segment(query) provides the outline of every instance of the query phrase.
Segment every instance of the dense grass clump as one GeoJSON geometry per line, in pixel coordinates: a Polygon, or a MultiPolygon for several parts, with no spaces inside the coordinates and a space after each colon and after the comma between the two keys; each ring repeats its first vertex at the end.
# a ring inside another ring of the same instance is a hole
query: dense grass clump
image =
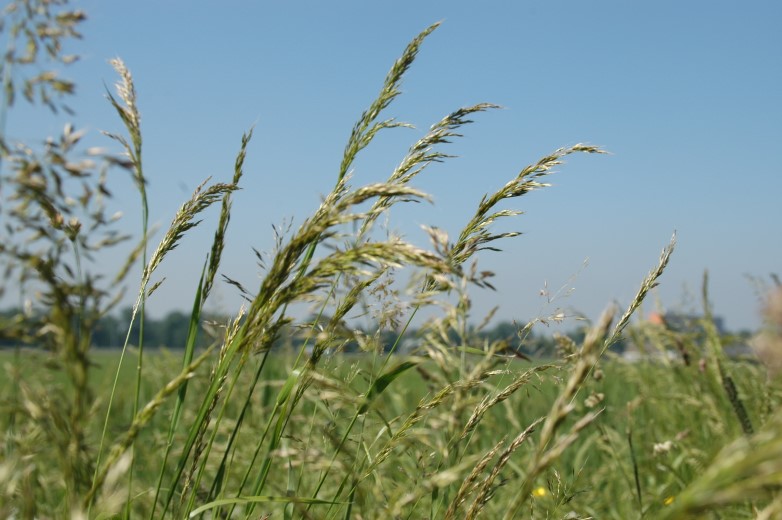
{"type": "MultiPolygon", "coordinates": [[[[455,239],[431,227],[429,249],[373,230],[379,218],[396,205],[429,198],[412,184],[429,165],[449,158],[442,150],[474,116],[496,106],[483,103],[454,110],[416,141],[384,182],[364,185],[352,170],[355,159],[381,131],[405,125],[385,115],[433,25],[413,39],[388,73],[378,95],[351,130],[333,189],[295,231],[279,236],[258,288],[241,287],[248,305],[227,321],[204,328],[202,312],[219,271],[235,192],[240,186],[251,131],[242,136],[230,180],[202,184],[180,208],[158,245],[151,243],[139,100],[129,70],[120,59],[111,61],[120,79],[109,99],[125,130],[107,134],[124,148],[123,156],[100,155],[74,162],[81,134],[69,126],[40,153],[2,138],[2,216],[5,226],[0,249],[6,280],[39,295],[36,306],[2,319],[2,337],[14,339],[18,347],[3,353],[0,479],[0,516],[23,518],[66,517],[113,518],[559,518],[690,518],[709,513],[718,518],[775,518],[782,508],[778,490],[782,473],[778,372],[779,322],[777,299],[770,299],[768,327],[759,340],[764,364],[727,357],[704,295],[704,315],[695,334],[662,324],[629,326],[630,318],[660,279],[673,251],[672,239],[626,309],[610,308],[587,329],[580,344],[563,336],[555,359],[529,360],[517,355],[537,321],[521,326],[516,339],[488,341],[473,324],[469,291],[491,288],[490,274],[476,268],[477,253],[517,234],[493,231],[495,222],[520,214],[506,205],[546,185],[545,177],[571,153],[601,153],[597,147],[580,144],[556,150],[522,169],[495,192],[481,196],[455,239]],[[155,294],[154,272],[213,204],[221,207],[207,261],[195,286],[187,341],[171,352],[143,349],[144,302],[155,294]],[[135,182],[142,210],[139,237],[117,274],[99,273],[94,261],[104,249],[126,243],[106,209],[111,194],[104,173],[107,168],[125,169],[135,182]],[[91,330],[122,298],[113,288],[127,279],[132,264],[140,267],[141,279],[122,351],[113,354],[91,351],[91,330]],[[374,330],[357,329],[350,318],[370,300],[380,303],[374,330]],[[642,351],[641,360],[631,364],[611,351],[620,337],[642,351]],[[283,330],[306,338],[296,350],[277,345],[283,330]],[[412,273],[413,289],[405,294],[394,281],[402,268],[412,273]],[[408,325],[422,308],[432,317],[413,335],[408,325]],[[312,318],[299,318],[289,308],[302,302],[313,306],[312,318]],[[360,346],[361,354],[343,353],[345,345],[360,346]],[[209,336],[206,349],[195,346],[209,336]]],[[[46,105],[72,89],[55,76],[18,76],[42,48],[61,61],[61,41],[73,36],[84,15],[44,1],[27,1],[6,12],[9,38],[29,38],[30,55],[7,54],[2,68],[6,86],[3,111],[11,107],[15,90],[41,92],[46,105]],[[45,24],[49,31],[24,30],[45,24]]]]}

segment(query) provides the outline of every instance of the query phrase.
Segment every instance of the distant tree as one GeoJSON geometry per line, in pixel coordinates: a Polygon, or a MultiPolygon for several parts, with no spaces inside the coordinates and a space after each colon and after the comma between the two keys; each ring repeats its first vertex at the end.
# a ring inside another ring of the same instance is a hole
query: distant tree
{"type": "Polygon", "coordinates": [[[178,311],[174,311],[167,314],[165,318],[156,322],[156,338],[149,344],[170,348],[184,348],[186,344],[190,322],[190,316],[178,311]]]}
{"type": "Polygon", "coordinates": [[[112,315],[104,315],[97,323],[92,335],[92,345],[99,348],[116,347],[121,346],[124,340],[124,333],[121,320],[117,317],[112,315]]]}

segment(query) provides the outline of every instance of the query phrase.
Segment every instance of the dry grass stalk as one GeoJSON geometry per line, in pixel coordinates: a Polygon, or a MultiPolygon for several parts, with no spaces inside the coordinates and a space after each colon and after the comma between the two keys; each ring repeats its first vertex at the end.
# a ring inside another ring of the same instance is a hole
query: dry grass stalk
{"type": "Polygon", "coordinates": [[[483,473],[497,453],[499,453],[502,447],[506,443],[506,438],[502,438],[498,443],[483,455],[483,456],[474,467],[468,476],[463,481],[453,500],[446,511],[443,518],[447,520],[454,518],[458,509],[466,500],[468,495],[479,487],[480,483],[478,481],[479,476],[483,473]]]}
{"type": "Polygon", "coordinates": [[[158,392],[134,418],[129,428],[111,448],[103,465],[97,472],[92,487],[85,496],[83,506],[88,508],[110,472],[117,462],[121,460],[122,456],[133,444],[140,431],[152,418],[160,407],[167,401],[168,397],[178,390],[180,386],[193,376],[197,368],[210,357],[213,348],[207,349],[158,392]]]}
{"type": "Polygon", "coordinates": [[[775,489],[782,485],[782,439],[779,435],[779,430],[782,425],[782,415],[778,411],[756,434],[749,436],[741,436],[723,448],[707,468],[688,486],[680,493],[661,519],[676,519],[691,518],[730,504],[742,503],[753,498],[773,497],[775,489]]]}
{"type": "Polygon", "coordinates": [[[511,455],[524,443],[535,430],[540,423],[545,419],[541,417],[532,423],[511,442],[501,454],[497,462],[492,469],[491,473],[478,485],[478,493],[469,508],[465,516],[466,519],[472,519],[477,517],[481,510],[492,496],[493,492],[493,485],[497,477],[510,459],[511,455]]]}
{"type": "Polygon", "coordinates": [[[576,439],[579,432],[596,418],[599,412],[586,414],[572,427],[567,435],[557,438],[556,433],[562,423],[574,411],[573,401],[588,376],[599,359],[602,340],[606,335],[615,314],[615,309],[611,308],[604,312],[596,326],[591,329],[584,341],[577,361],[573,367],[565,386],[557,398],[544,422],[535,451],[527,464],[522,483],[515,498],[504,517],[509,520],[515,516],[529,497],[537,477],[576,439]]]}

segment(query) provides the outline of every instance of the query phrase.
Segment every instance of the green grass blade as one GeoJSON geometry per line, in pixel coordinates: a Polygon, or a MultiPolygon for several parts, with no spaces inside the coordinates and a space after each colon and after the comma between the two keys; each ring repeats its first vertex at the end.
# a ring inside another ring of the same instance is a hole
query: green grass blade
{"type": "Polygon", "coordinates": [[[277,418],[261,468],[252,490],[257,496],[264,487],[270,470],[272,458],[272,453],[279,447],[285,425],[287,421],[287,412],[291,409],[293,391],[299,381],[303,371],[302,369],[294,369],[289,376],[281,389],[279,393],[272,412],[270,415],[270,421],[276,416],[277,418]]]}
{"type": "MultiPolygon", "coordinates": [[[[187,393],[188,381],[185,381],[179,389],[170,422],[165,452],[164,452],[152,507],[150,514],[150,519],[154,518],[156,508],[165,472],[166,466],[173,444],[174,433],[178,427],[185,399],[187,393]]],[[[188,327],[188,334],[183,357],[183,368],[191,363],[194,355],[195,347],[198,331],[198,324],[200,320],[202,301],[202,292],[204,284],[204,278],[206,270],[206,264],[204,264],[192,308],[190,320],[188,327]]]]}
{"type": "MultiPolygon", "coordinates": [[[[251,397],[256,394],[254,393],[268,359],[268,351],[265,352],[247,392],[246,397],[240,413],[232,430],[225,448],[213,482],[209,494],[210,499],[216,499],[222,491],[225,475],[229,472],[230,468],[228,460],[233,448],[240,429],[244,423],[244,419],[251,405],[252,401],[251,397]]],[[[226,395],[226,403],[232,394],[239,375],[238,369],[226,395]]],[[[225,409],[224,405],[216,421],[216,426],[220,423],[225,409]]],[[[217,427],[212,437],[217,434],[217,427]]],[[[214,440],[210,439],[210,446],[214,440]]]]}
{"type": "Polygon", "coordinates": [[[421,361],[417,360],[408,360],[398,364],[379,376],[373,383],[366,395],[365,401],[359,409],[358,414],[365,414],[377,397],[384,392],[389,385],[406,371],[418,365],[421,361]]]}
{"type": "Polygon", "coordinates": [[[340,502],[302,497],[288,496],[240,496],[240,497],[221,499],[202,505],[190,512],[189,518],[193,518],[207,511],[218,507],[243,505],[263,503],[296,503],[320,505],[327,505],[338,504],[340,502]]]}
{"type": "Polygon", "coordinates": [[[243,324],[229,345],[223,358],[215,371],[215,375],[205,393],[195,419],[182,446],[182,451],[172,479],[169,483],[169,489],[161,516],[165,516],[167,512],[180,481],[186,465],[199,433],[199,429],[209,413],[212,406],[212,402],[218,391],[221,381],[243,341],[246,328],[243,324]]]}

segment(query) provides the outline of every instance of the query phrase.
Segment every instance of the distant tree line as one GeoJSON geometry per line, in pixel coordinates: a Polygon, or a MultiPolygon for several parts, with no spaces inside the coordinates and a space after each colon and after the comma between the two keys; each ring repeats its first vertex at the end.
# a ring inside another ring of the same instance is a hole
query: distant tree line
{"type": "MultiPolygon", "coordinates": [[[[190,321],[190,315],[179,311],[172,311],[159,320],[148,316],[144,321],[144,344],[149,347],[184,348],[187,338],[190,321]]],[[[113,348],[122,346],[128,334],[128,325],[131,320],[132,308],[125,308],[116,315],[106,315],[100,318],[92,333],[91,342],[95,348],[113,348]]],[[[22,315],[20,309],[13,308],[0,311],[0,347],[14,346],[20,343],[20,338],[7,335],[5,331],[13,329],[4,325],[18,319],[22,315]]],[[[141,322],[137,316],[130,334],[130,344],[137,344],[141,326],[141,322]]],[[[36,330],[27,330],[26,335],[26,340],[21,342],[30,344],[30,338],[35,338],[36,330]]],[[[200,346],[207,345],[209,337],[202,333],[199,340],[200,346]]],[[[29,328],[36,328],[36,319],[26,319],[29,328]]],[[[214,319],[218,320],[221,318],[207,316],[204,321],[214,319]]]]}
{"type": "MultiPolygon", "coordinates": [[[[517,354],[523,357],[552,357],[556,355],[558,346],[557,338],[535,331],[525,331],[521,338],[519,332],[523,324],[502,321],[474,333],[477,343],[484,342],[504,341],[507,345],[506,354],[517,354]]],[[[143,327],[145,347],[152,348],[184,349],[190,324],[190,315],[180,311],[171,311],[161,318],[146,316],[143,327]]],[[[39,320],[26,315],[18,308],[0,309],[0,348],[12,347],[20,344],[34,345],[34,339],[46,325],[44,317],[39,320]],[[19,323],[24,323],[28,330],[19,333],[19,323]]],[[[92,333],[91,342],[94,348],[117,348],[124,344],[128,331],[132,310],[128,307],[113,315],[108,315],[101,317],[92,333]]],[[[663,316],[663,322],[670,331],[700,337],[704,335],[700,323],[700,317],[670,313],[663,316]]],[[[222,334],[221,326],[229,322],[227,317],[215,314],[202,316],[197,343],[198,347],[204,347],[222,334]]],[[[274,348],[298,349],[307,342],[311,330],[304,328],[293,329],[283,327],[278,336],[274,348]]],[[[398,340],[395,331],[385,330],[377,334],[373,331],[359,331],[373,342],[374,348],[389,351],[398,340]]],[[[721,319],[715,318],[714,322],[727,345],[744,344],[752,334],[749,330],[733,334],[724,330],[721,319]]],[[[421,335],[419,330],[408,330],[397,346],[397,351],[408,351],[421,344],[421,335]]],[[[349,353],[360,352],[362,347],[356,339],[351,337],[352,331],[345,330],[337,342],[338,348],[349,353]]],[[[581,344],[587,331],[587,326],[569,331],[566,335],[577,345],[581,344]]],[[[129,344],[138,345],[141,321],[137,315],[129,337],[129,344]]],[[[623,339],[612,345],[611,351],[622,353],[632,341],[623,339]]],[[[454,345],[459,344],[459,339],[454,333],[453,338],[454,345]]]]}
{"type": "MultiPolygon", "coordinates": [[[[535,331],[526,331],[520,335],[523,324],[502,321],[474,333],[471,347],[480,347],[482,343],[502,341],[506,344],[505,354],[531,358],[538,357],[550,358],[556,356],[559,343],[555,337],[535,331]]],[[[171,311],[161,318],[147,316],[143,324],[144,346],[150,348],[180,349],[185,347],[190,323],[190,315],[180,311],[171,311]]],[[[0,348],[7,348],[19,345],[34,345],[36,335],[47,326],[45,317],[26,316],[19,308],[0,309],[0,348]],[[24,323],[21,334],[19,323],[24,323]]],[[[94,348],[117,348],[123,345],[128,334],[128,325],[131,321],[132,309],[128,307],[115,314],[101,317],[93,331],[91,341],[94,348]]],[[[700,337],[704,335],[700,323],[700,317],[670,313],[662,317],[662,322],[670,331],[700,337]]],[[[196,345],[203,348],[222,335],[222,326],[229,321],[227,317],[214,314],[206,314],[201,321],[196,345]]],[[[306,343],[311,345],[310,328],[298,328],[282,327],[273,348],[278,349],[286,348],[297,350],[306,343]]],[[[368,330],[358,332],[367,339],[374,349],[389,351],[397,342],[398,336],[396,332],[387,329],[378,333],[368,330]]],[[[333,342],[336,348],[349,353],[361,352],[363,347],[355,336],[355,331],[347,330],[338,333],[333,342]]],[[[396,347],[396,352],[408,352],[421,345],[421,331],[409,329],[396,347]]],[[[744,345],[751,334],[748,330],[733,334],[723,331],[722,321],[717,317],[715,324],[727,345],[744,345]]],[[[587,326],[569,331],[566,336],[579,346],[586,335],[587,326]]],[[[129,336],[129,345],[138,345],[141,322],[137,315],[129,336]]],[[[610,348],[613,352],[622,353],[632,343],[633,339],[621,339],[610,348]]],[[[458,345],[461,341],[453,332],[453,344],[458,345]]]]}
{"type": "MultiPolygon", "coordinates": [[[[482,342],[504,341],[507,345],[506,354],[517,354],[524,357],[549,357],[555,355],[557,342],[550,336],[531,332],[525,333],[523,338],[519,337],[520,325],[504,321],[475,333],[475,337],[482,342]]],[[[161,318],[147,316],[143,326],[144,347],[177,349],[185,347],[190,323],[190,315],[180,311],[171,311],[161,318]]],[[[92,334],[91,343],[96,348],[117,348],[124,344],[133,310],[126,308],[115,315],[108,315],[101,317],[92,334]]],[[[4,326],[21,317],[21,309],[12,308],[0,311],[0,348],[12,347],[21,343],[30,344],[29,338],[35,338],[36,330],[27,331],[27,340],[23,341],[4,332],[13,328],[4,326]]],[[[284,348],[299,349],[306,341],[310,331],[303,329],[282,328],[274,348],[284,348]]],[[[366,330],[366,335],[382,350],[389,351],[398,339],[394,331],[383,331],[378,335],[366,330]]],[[[345,333],[343,341],[339,342],[339,348],[347,352],[359,352],[363,349],[357,340],[345,333]]],[[[399,350],[414,348],[420,341],[419,331],[408,330],[399,350]]],[[[211,334],[205,332],[203,326],[199,332],[198,345],[204,347],[220,332],[219,326],[210,328],[211,334]]],[[[201,322],[219,325],[229,322],[227,317],[216,315],[204,316],[201,322]]],[[[129,337],[130,345],[138,345],[140,322],[137,316],[129,337]]],[[[574,331],[568,335],[578,343],[583,337],[582,331],[574,331]]],[[[26,320],[31,328],[35,327],[36,320],[26,320]]],[[[454,344],[458,344],[458,339],[454,334],[454,344]]]]}

